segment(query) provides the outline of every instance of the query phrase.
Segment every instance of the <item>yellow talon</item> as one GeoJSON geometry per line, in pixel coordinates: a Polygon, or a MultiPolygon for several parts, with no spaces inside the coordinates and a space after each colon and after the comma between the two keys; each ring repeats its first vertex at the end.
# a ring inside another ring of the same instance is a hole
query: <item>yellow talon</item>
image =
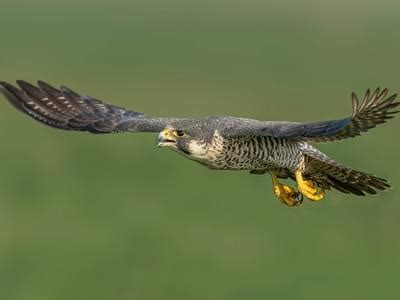
{"type": "Polygon", "coordinates": [[[318,187],[313,181],[309,180],[304,180],[301,172],[300,171],[296,171],[295,173],[295,177],[297,182],[297,186],[300,193],[307,197],[309,199],[314,201],[318,201],[322,199],[326,193],[322,190],[318,188],[318,187]]]}
{"type": "Polygon", "coordinates": [[[277,177],[278,176],[272,175],[273,186],[274,188],[274,193],[282,203],[290,207],[300,206],[302,203],[302,195],[298,192],[296,191],[292,188],[286,185],[282,185],[279,181],[277,177]]]}

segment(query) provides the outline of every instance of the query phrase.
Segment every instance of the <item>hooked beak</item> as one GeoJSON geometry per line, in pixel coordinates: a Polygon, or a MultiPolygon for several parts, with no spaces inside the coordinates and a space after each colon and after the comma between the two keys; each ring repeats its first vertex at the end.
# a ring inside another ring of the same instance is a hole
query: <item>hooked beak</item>
{"type": "Polygon", "coordinates": [[[160,147],[175,147],[177,142],[176,138],[173,134],[171,129],[165,129],[159,133],[157,140],[157,146],[160,147]]]}

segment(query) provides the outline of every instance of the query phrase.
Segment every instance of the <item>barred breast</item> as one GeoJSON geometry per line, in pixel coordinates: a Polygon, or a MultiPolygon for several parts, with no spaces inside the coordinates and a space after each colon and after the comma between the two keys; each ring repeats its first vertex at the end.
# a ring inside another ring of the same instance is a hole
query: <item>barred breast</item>
{"type": "Polygon", "coordinates": [[[295,170],[302,156],[300,143],[292,140],[269,137],[259,136],[231,137],[225,138],[216,132],[208,149],[202,160],[198,161],[211,168],[225,170],[263,170],[283,168],[291,170],[295,170]]]}

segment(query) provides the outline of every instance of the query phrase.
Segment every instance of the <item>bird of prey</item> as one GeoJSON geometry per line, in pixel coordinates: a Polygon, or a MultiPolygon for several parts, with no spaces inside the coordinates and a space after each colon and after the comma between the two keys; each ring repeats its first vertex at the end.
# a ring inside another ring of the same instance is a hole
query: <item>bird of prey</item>
{"type": "Polygon", "coordinates": [[[272,178],[273,190],[277,198],[285,205],[295,207],[302,204],[303,196],[314,201],[320,201],[324,196],[326,191],[332,188],[344,193],[357,195],[376,194],[378,190],[386,190],[391,187],[386,180],[361,171],[357,171],[336,162],[309,143],[337,141],[357,136],[393,117],[398,111],[393,110],[400,104],[396,99],[396,94],[388,96],[388,90],[378,88],[372,92],[368,89],[361,102],[353,92],[352,97],[353,111],[351,116],[336,120],[306,123],[279,121],[264,121],[226,116],[212,116],[199,119],[150,117],[142,113],[125,109],[88,96],[81,95],[64,86],[57,89],[42,81],[38,81],[36,86],[20,80],[17,87],[5,82],[0,82],[0,88],[6,98],[14,107],[32,118],[49,126],[65,130],[84,131],[98,134],[128,132],[149,132],[158,133],[158,146],[171,149],[211,169],[220,170],[248,170],[253,174],[270,174],[272,178]],[[296,188],[282,184],[279,179],[293,179],[296,183],[296,188]]]}

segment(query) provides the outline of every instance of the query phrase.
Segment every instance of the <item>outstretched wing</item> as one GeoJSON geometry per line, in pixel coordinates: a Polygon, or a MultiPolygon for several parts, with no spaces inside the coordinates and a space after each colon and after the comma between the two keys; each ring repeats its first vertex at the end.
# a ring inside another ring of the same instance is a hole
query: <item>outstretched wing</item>
{"type": "Polygon", "coordinates": [[[68,88],[63,86],[57,89],[42,81],[38,81],[38,87],[21,80],[16,82],[20,88],[18,88],[6,82],[0,82],[0,89],[11,104],[20,111],[28,115],[34,119],[47,125],[53,127],[66,130],[87,131],[93,133],[112,133],[129,131],[130,132],[158,132],[165,128],[168,124],[177,120],[168,118],[150,118],[139,112],[130,111],[123,108],[105,103],[97,99],[87,96],[80,95],[68,88]]]}
{"type": "Polygon", "coordinates": [[[393,114],[400,112],[392,110],[398,106],[400,102],[396,101],[396,93],[388,97],[388,89],[383,89],[382,91],[378,88],[372,94],[368,89],[361,103],[356,95],[352,93],[353,113],[351,117],[336,120],[308,123],[282,122],[278,122],[266,121],[266,122],[241,119],[232,120],[228,129],[226,130],[225,135],[230,136],[255,135],[259,135],[318,142],[335,141],[357,136],[378,125],[384,123],[389,119],[393,118],[393,114]]]}

